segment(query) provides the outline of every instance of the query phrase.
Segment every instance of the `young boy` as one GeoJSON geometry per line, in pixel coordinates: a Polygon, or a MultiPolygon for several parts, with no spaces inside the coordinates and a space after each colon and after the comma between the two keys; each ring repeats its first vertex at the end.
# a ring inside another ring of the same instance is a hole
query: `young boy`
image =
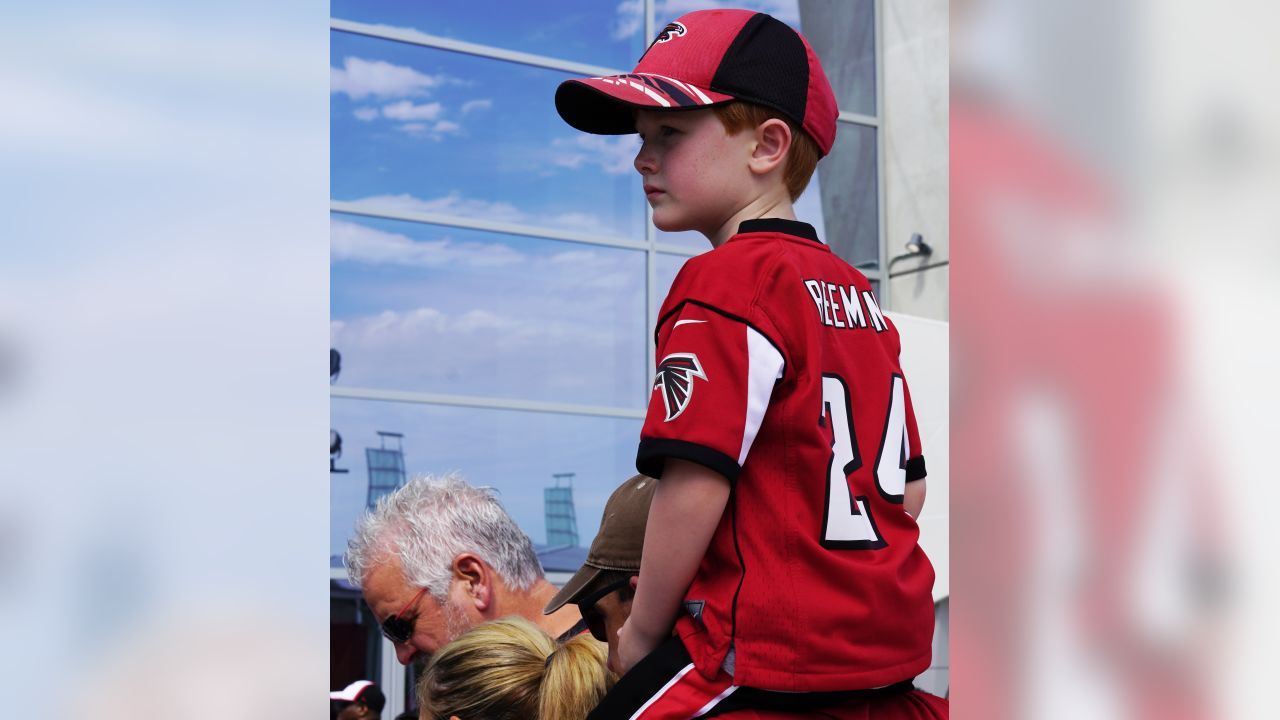
{"type": "Polygon", "coordinates": [[[660,479],[650,511],[633,611],[618,637],[630,708],[602,706],[592,717],[688,717],[715,713],[777,693],[784,708],[848,696],[848,691],[882,694],[909,691],[911,679],[930,666],[933,570],[917,543],[925,473],[913,411],[898,359],[899,334],[882,314],[866,278],[821,244],[812,227],[796,221],[792,204],[835,139],[837,109],[832,90],[815,55],[800,35],[768,15],[738,9],[693,12],[666,26],[630,75],[567,81],[556,91],[557,110],[571,126],[591,133],[639,133],[643,143],[635,161],[659,229],[700,231],[714,249],[685,263],[662,307],[657,326],[657,374],[636,462],[640,472],[660,479]]]}

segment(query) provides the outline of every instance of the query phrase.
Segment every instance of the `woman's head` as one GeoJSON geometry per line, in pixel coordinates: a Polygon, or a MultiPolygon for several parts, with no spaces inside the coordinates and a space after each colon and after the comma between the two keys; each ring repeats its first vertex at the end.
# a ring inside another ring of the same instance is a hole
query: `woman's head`
{"type": "Polygon", "coordinates": [[[607,648],[587,635],[581,635],[558,647],[553,639],[526,619],[512,617],[479,625],[435,653],[418,683],[418,696],[423,720],[446,720],[455,716],[464,720],[569,720],[580,720],[590,712],[616,680],[606,668],[607,648]]]}

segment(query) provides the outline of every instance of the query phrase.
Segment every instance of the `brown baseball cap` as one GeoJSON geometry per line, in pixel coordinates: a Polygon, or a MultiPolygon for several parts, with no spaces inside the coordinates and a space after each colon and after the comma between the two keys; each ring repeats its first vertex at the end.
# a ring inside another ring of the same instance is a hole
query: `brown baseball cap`
{"type": "Polygon", "coordinates": [[[586,561],[544,609],[544,614],[549,614],[585,595],[601,572],[609,570],[635,573],[639,572],[649,509],[658,481],[645,475],[636,475],[626,481],[615,490],[606,503],[598,532],[590,547],[586,561]]]}

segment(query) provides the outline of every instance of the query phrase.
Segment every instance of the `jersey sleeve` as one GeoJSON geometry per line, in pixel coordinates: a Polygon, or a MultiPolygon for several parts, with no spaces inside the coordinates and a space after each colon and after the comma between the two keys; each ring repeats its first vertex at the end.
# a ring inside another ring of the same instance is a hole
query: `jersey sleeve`
{"type": "Polygon", "coordinates": [[[908,445],[906,472],[906,482],[925,478],[927,474],[924,456],[909,386],[904,379],[904,396],[906,411],[906,426],[908,445]]]}
{"type": "Polygon", "coordinates": [[[742,318],[706,305],[688,302],[669,314],[659,327],[656,371],[637,457],[637,469],[644,474],[659,478],[668,457],[696,462],[733,480],[737,478],[766,413],[775,383],[782,377],[785,367],[784,356],[765,329],[755,327],[742,318]]]}

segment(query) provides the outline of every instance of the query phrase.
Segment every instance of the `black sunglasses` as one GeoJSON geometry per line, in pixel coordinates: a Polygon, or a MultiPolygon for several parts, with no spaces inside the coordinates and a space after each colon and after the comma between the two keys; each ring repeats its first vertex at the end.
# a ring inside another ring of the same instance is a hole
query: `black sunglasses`
{"type": "Polygon", "coordinates": [[[581,599],[576,602],[591,634],[597,641],[608,642],[608,638],[604,614],[595,608],[596,603],[606,596],[629,584],[630,576],[616,581],[593,593],[581,599]]]}
{"type": "Polygon", "coordinates": [[[422,588],[400,611],[387,617],[380,624],[382,634],[389,640],[397,644],[406,644],[412,636],[417,615],[413,613],[406,616],[405,612],[415,605],[426,592],[428,588],[422,588]]]}

